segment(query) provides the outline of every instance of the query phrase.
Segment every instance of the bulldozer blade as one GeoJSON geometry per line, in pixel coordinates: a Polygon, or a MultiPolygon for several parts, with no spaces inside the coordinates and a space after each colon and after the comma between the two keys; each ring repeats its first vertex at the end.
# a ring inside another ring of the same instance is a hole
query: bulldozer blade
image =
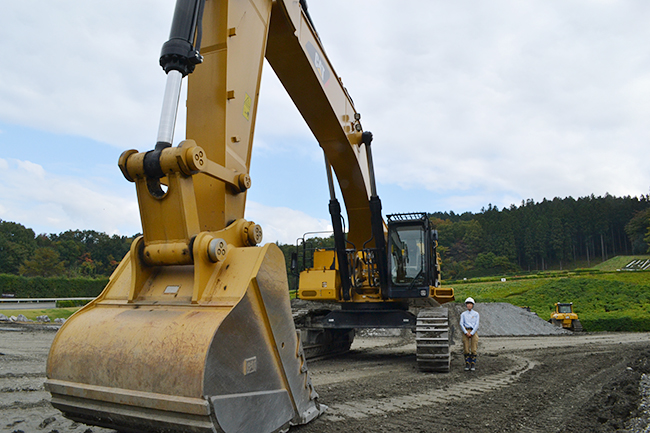
{"type": "Polygon", "coordinates": [[[165,266],[150,269],[142,276],[132,250],[115,272],[106,288],[98,298],[71,317],[57,333],[48,358],[46,388],[52,395],[52,404],[72,420],[127,432],[272,432],[286,430],[290,425],[307,423],[324,411],[311,384],[300,342],[292,320],[283,255],[277,246],[270,244],[263,247],[231,248],[222,264],[216,267],[197,297],[195,265],[165,266]],[[141,282],[141,290],[133,297],[134,279],[141,282]]]}

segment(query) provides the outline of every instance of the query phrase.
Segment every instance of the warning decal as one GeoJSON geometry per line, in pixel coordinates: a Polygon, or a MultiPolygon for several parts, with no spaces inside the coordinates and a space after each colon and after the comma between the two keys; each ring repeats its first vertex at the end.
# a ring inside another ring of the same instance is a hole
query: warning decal
{"type": "Polygon", "coordinates": [[[245,93],[243,109],[243,116],[248,120],[250,120],[250,115],[252,103],[252,98],[246,93],[245,93]]]}

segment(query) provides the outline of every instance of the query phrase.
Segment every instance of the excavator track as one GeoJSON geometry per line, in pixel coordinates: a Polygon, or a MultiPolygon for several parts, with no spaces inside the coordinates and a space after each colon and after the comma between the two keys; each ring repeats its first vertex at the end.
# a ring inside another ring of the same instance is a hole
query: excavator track
{"type": "Polygon", "coordinates": [[[354,329],[332,329],[310,326],[314,318],[322,317],[331,310],[321,308],[320,305],[298,300],[293,300],[292,311],[294,324],[299,333],[305,357],[308,360],[321,359],[345,353],[349,351],[355,335],[354,329]]]}
{"type": "Polygon", "coordinates": [[[427,372],[449,372],[450,368],[449,327],[448,309],[440,307],[420,311],[417,317],[416,328],[416,352],[418,367],[420,371],[427,372]]]}
{"type": "Polygon", "coordinates": [[[354,329],[301,329],[300,331],[304,355],[307,360],[315,360],[327,358],[345,353],[349,351],[355,335],[354,329]]]}

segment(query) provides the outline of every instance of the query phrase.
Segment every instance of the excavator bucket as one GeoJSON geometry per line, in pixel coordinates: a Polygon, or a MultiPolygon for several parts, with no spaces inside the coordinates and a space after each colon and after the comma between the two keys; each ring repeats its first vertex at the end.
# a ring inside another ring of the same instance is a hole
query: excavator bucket
{"type": "Polygon", "coordinates": [[[71,317],[58,332],[48,357],[46,389],[52,394],[52,404],[72,420],[127,432],[272,432],[286,430],[289,425],[307,423],[326,408],[317,404],[317,395],[311,384],[301,346],[292,320],[283,255],[277,246],[229,248],[225,259],[215,264],[201,264],[196,255],[194,265],[148,267],[136,257],[144,251],[141,237],[115,272],[106,288],[98,298],[71,317]]]}

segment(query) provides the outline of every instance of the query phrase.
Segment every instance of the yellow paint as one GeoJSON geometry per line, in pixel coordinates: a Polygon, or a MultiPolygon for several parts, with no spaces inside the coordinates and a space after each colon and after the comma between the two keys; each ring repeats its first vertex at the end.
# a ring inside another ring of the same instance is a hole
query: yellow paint
{"type": "Polygon", "coordinates": [[[320,268],[322,269],[314,269],[301,272],[300,277],[298,294],[300,299],[319,300],[337,300],[337,293],[340,283],[338,270],[320,268]]]}

